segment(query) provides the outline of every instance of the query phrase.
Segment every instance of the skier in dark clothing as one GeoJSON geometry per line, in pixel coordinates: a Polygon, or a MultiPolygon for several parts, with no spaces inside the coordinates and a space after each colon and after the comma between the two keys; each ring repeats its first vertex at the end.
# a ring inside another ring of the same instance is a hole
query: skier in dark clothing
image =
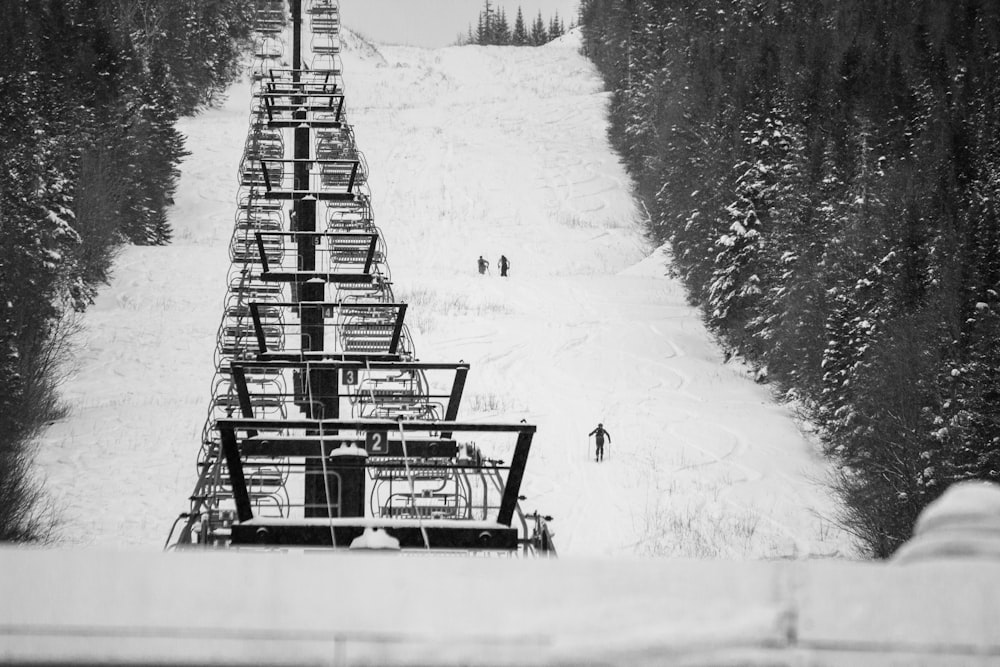
{"type": "Polygon", "coordinates": [[[477,261],[479,274],[483,275],[487,272],[489,265],[488,261],[484,259],[482,254],[477,261]]]}
{"type": "Polygon", "coordinates": [[[507,277],[507,273],[509,266],[509,260],[502,254],[499,261],[500,273],[501,277],[507,277]]]}
{"type": "Polygon", "coordinates": [[[611,436],[604,428],[602,423],[599,423],[597,427],[588,435],[592,436],[596,436],[596,448],[595,461],[603,461],[605,438],[607,438],[608,442],[611,443],[611,436]]]}

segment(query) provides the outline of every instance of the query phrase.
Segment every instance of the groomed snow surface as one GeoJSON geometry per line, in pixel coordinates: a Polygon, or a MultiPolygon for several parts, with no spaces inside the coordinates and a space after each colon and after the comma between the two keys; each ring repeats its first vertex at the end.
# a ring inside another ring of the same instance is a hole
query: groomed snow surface
{"type": "MultiPolygon", "coordinates": [[[[607,143],[605,111],[609,96],[573,34],[542,48],[454,47],[439,49],[368,45],[348,34],[343,58],[349,117],[368,162],[376,221],[386,237],[396,296],[410,304],[408,319],[421,361],[466,361],[472,365],[460,419],[527,421],[539,426],[524,482],[525,509],[551,514],[560,556],[667,556],[727,559],[853,555],[850,540],[830,523],[837,510],[825,485],[828,466],[788,406],[780,405],[738,365],[726,364],[678,282],[667,276],[668,253],[646,242],[627,175],[607,143]],[[613,438],[603,463],[596,463],[589,433],[601,421],[613,438]],[[496,262],[503,253],[511,260],[510,277],[501,278],[496,262]],[[478,255],[491,261],[490,275],[477,275],[478,255]]],[[[194,485],[201,428],[207,412],[216,329],[221,318],[236,192],[236,171],[248,125],[249,86],[235,84],[225,105],[182,122],[189,150],[171,220],[176,232],[172,246],[123,250],[112,283],[83,318],[72,375],[61,390],[72,414],[49,429],[39,449],[38,466],[61,520],[59,535],[64,544],[160,548],[194,485]]]]}

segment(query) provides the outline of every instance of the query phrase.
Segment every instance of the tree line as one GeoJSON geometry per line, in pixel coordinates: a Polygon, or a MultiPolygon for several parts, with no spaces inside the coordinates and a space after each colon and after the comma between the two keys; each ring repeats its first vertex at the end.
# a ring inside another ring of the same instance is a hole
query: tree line
{"type": "Polygon", "coordinates": [[[498,8],[488,0],[485,0],[483,9],[479,14],[477,26],[474,30],[470,24],[467,35],[459,38],[459,44],[489,45],[540,46],[565,34],[567,27],[556,11],[546,24],[540,10],[530,27],[526,22],[519,5],[512,25],[510,22],[503,7],[498,8]]]}
{"type": "Polygon", "coordinates": [[[40,488],[30,482],[31,441],[60,411],[54,392],[73,314],[92,304],[98,285],[106,281],[116,249],[125,243],[164,244],[172,236],[167,216],[185,152],[184,139],[175,126],[177,119],[213,103],[237,73],[242,45],[249,39],[253,6],[245,0],[7,0],[0,2],[0,164],[0,402],[0,540],[33,539],[44,533],[45,523],[39,509],[40,488]]]}
{"type": "Polygon", "coordinates": [[[820,427],[825,451],[837,462],[835,487],[845,507],[840,520],[874,556],[886,557],[909,537],[918,512],[953,482],[965,479],[1000,480],[1000,83],[1000,5],[984,0],[583,0],[580,13],[585,48],[611,90],[610,136],[636,182],[653,240],[670,243],[676,272],[724,345],[754,363],[779,391],[799,402],[820,427]]]}

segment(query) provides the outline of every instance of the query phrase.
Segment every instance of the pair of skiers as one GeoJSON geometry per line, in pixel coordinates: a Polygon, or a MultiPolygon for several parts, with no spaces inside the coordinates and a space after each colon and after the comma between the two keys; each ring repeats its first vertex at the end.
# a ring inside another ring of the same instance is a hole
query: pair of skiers
{"type": "Polygon", "coordinates": [[[610,444],[611,440],[611,436],[604,428],[602,423],[599,423],[597,427],[592,431],[590,432],[589,436],[595,436],[596,448],[595,461],[603,461],[604,453],[605,437],[610,444]]]}
{"type": "MultiPolygon", "coordinates": [[[[509,260],[502,254],[498,262],[501,273],[501,277],[507,277],[507,272],[510,265],[509,260]]],[[[477,262],[479,274],[483,275],[489,270],[489,263],[481,254],[477,262]]]]}

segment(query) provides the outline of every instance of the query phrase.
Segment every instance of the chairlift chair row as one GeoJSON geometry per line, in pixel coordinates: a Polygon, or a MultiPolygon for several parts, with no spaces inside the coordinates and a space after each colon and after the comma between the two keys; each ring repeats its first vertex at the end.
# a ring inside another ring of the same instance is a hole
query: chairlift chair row
{"type": "Polygon", "coordinates": [[[338,0],[310,0],[305,12],[310,14],[319,13],[330,13],[339,14],[340,9],[338,0]]]}
{"type": "Polygon", "coordinates": [[[318,56],[335,56],[340,53],[341,47],[336,31],[333,30],[328,33],[323,33],[317,32],[312,41],[311,45],[311,49],[314,54],[318,56]]]}
{"type": "MultiPolygon", "coordinates": [[[[407,548],[417,546],[418,534],[405,528],[407,520],[423,520],[437,547],[511,550],[522,543],[510,522],[516,512],[527,537],[527,526],[515,501],[531,426],[502,427],[520,433],[508,483],[479,456],[474,466],[458,458],[434,457],[415,439],[416,455],[409,464],[349,442],[351,423],[334,427],[335,436],[287,436],[307,423],[295,417],[299,410],[322,419],[329,401],[343,401],[353,415],[390,429],[454,419],[454,397],[434,395],[423,370],[364,371],[357,382],[332,393],[301,381],[326,351],[304,349],[309,335],[300,315],[288,316],[286,303],[307,307],[297,284],[323,274],[325,293],[339,304],[319,325],[336,332],[325,344],[343,359],[395,359],[404,364],[416,359],[412,336],[400,313],[392,317],[394,299],[384,240],[374,223],[367,186],[368,166],[342,113],[343,86],[340,80],[339,5],[332,0],[314,0],[306,7],[313,55],[309,68],[293,73],[276,65],[287,49],[276,33],[263,32],[255,41],[253,109],[239,172],[238,204],[230,246],[231,267],[222,321],[219,328],[211,399],[198,459],[199,474],[189,519],[179,541],[215,544],[350,542],[364,521],[388,521],[407,548]],[[270,440],[278,444],[277,452],[309,451],[313,461],[331,452],[327,447],[352,444],[345,458],[330,458],[338,480],[351,474],[352,461],[359,460],[371,478],[369,519],[357,519],[356,499],[326,497],[315,489],[316,468],[270,452],[270,440]],[[305,110],[314,138],[307,190],[297,179],[291,188],[290,174],[302,175],[302,160],[286,159],[282,114],[305,110]],[[303,235],[288,233],[289,200],[303,197],[318,199],[317,219],[330,233],[315,233],[315,257],[302,264],[303,235]],[[300,359],[306,368],[289,373],[261,359],[300,359]],[[332,517],[332,524],[320,531],[308,517],[332,517]],[[302,496],[303,483],[313,489],[302,496]]],[[[256,18],[263,27],[285,25],[284,3],[258,0],[256,18]]]]}
{"type": "Polygon", "coordinates": [[[285,153],[285,146],[284,139],[280,131],[262,126],[248,134],[244,147],[243,159],[252,158],[258,159],[262,157],[275,158],[283,158],[285,153]]]}
{"type": "Polygon", "coordinates": [[[254,41],[252,55],[256,60],[261,61],[272,62],[283,57],[285,50],[285,46],[282,40],[278,37],[274,35],[266,35],[254,41]]]}

